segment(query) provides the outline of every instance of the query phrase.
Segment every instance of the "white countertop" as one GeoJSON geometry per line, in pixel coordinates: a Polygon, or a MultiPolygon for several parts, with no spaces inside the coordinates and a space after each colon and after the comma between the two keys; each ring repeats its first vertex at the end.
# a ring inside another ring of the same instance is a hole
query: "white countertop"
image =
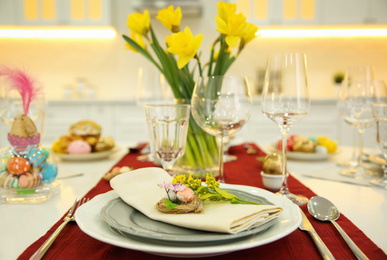
{"type": "MultiPolygon", "coordinates": [[[[30,245],[46,233],[49,228],[58,221],[71,206],[76,197],[82,197],[97,184],[100,179],[126,152],[126,147],[105,160],[98,160],[91,163],[73,162],[58,162],[59,170],[58,178],[82,172],[83,176],[60,180],[60,185],[58,193],[53,195],[52,199],[40,204],[28,205],[20,205],[0,204],[0,226],[2,241],[0,245],[0,259],[5,260],[15,259],[30,245]]],[[[335,159],[349,158],[352,148],[342,148],[340,154],[325,161],[306,162],[302,161],[288,161],[288,169],[304,184],[320,196],[326,197],[336,205],[340,211],[365,233],[374,243],[387,252],[387,241],[385,237],[387,230],[387,190],[377,188],[309,178],[302,175],[312,172],[328,170],[332,170],[336,164],[335,159]]],[[[257,178],[261,178],[258,171],[257,178]]]]}

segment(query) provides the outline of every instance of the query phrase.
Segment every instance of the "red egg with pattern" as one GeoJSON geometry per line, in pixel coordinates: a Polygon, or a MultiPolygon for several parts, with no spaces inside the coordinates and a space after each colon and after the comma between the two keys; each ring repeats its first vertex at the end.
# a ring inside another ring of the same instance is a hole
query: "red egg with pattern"
{"type": "Polygon", "coordinates": [[[18,175],[23,174],[29,171],[31,167],[31,164],[25,159],[21,157],[14,157],[10,159],[9,160],[7,163],[7,170],[13,174],[18,175]]]}

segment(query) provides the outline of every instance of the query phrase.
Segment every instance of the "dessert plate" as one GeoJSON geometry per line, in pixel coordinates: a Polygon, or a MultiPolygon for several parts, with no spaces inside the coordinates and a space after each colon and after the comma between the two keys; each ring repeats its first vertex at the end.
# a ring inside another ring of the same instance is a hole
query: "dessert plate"
{"type": "Polygon", "coordinates": [[[243,191],[252,195],[262,197],[274,204],[283,208],[283,212],[271,227],[257,234],[253,234],[237,239],[216,242],[196,243],[187,242],[177,243],[172,243],[168,241],[159,241],[147,238],[141,238],[122,232],[125,236],[122,235],[109,226],[100,213],[101,209],[112,200],[118,198],[117,192],[112,191],[96,196],[90,201],[79,208],[75,214],[76,221],[81,230],[90,236],[100,241],[124,248],[136,250],[153,254],[174,257],[205,257],[224,254],[231,252],[255,247],[267,244],[282,238],[293,232],[298,227],[301,222],[301,216],[299,207],[286,198],[274,194],[268,191],[254,187],[237,185],[221,184],[221,188],[243,191]]]}
{"type": "MultiPolygon", "coordinates": [[[[319,160],[326,160],[331,157],[338,154],[340,151],[338,148],[337,151],[334,153],[329,154],[321,153],[311,153],[297,152],[287,151],[286,156],[287,154],[287,159],[300,160],[306,160],[310,161],[319,160]]],[[[275,145],[269,145],[268,149],[272,152],[277,152],[282,153],[282,151],[278,151],[275,147],[275,145]]]]}
{"type": "Polygon", "coordinates": [[[115,153],[121,149],[119,146],[116,146],[111,149],[111,150],[99,152],[95,152],[86,154],[70,154],[54,153],[57,157],[63,160],[70,161],[88,161],[101,159],[106,158],[115,153]]]}
{"type": "MultiPolygon", "coordinates": [[[[199,243],[216,242],[240,238],[256,234],[265,230],[275,223],[278,219],[275,219],[265,224],[253,229],[237,233],[238,234],[230,234],[197,230],[185,228],[153,220],[149,218],[126,203],[121,198],[117,198],[110,201],[102,208],[101,213],[102,216],[108,224],[120,233],[126,236],[130,235],[138,237],[163,241],[168,241],[174,243],[188,242],[193,243],[199,243]]],[[[268,205],[274,205],[263,197],[252,195],[243,191],[228,189],[227,191],[237,196],[242,199],[268,205]]]]}

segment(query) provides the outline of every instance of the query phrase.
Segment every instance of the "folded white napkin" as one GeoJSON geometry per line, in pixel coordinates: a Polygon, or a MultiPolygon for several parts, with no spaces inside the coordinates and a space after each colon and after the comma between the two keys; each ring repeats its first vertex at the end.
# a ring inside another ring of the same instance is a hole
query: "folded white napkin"
{"type": "Polygon", "coordinates": [[[156,209],[155,204],[166,195],[165,189],[159,187],[158,184],[171,183],[173,179],[167,172],[160,168],[142,168],[119,175],[113,178],[110,182],[111,186],[125,202],[150,218],[156,220],[188,228],[227,233],[236,233],[256,227],[278,217],[282,211],[282,207],[272,205],[231,204],[227,201],[203,201],[204,213],[174,214],[169,214],[163,213],[156,209]]]}

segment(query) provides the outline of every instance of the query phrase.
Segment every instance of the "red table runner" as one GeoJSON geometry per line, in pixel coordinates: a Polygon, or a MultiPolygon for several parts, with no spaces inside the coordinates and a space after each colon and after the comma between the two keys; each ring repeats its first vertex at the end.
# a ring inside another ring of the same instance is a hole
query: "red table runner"
{"type": "MultiPolygon", "coordinates": [[[[128,249],[122,248],[101,242],[83,233],[74,222],[70,222],[56,240],[45,255],[44,259],[115,259],[163,259],[168,258],[128,249]]],[[[231,259],[319,259],[320,255],[308,233],[298,229],[289,235],[272,243],[211,258],[224,260],[231,259]]],[[[224,169],[226,183],[246,185],[263,188],[260,172],[262,165],[255,157],[265,155],[262,151],[255,155],[248,155],[243,145],[230,147],[229,153],[237,156],[238,160],[226,163],[224,169]]],[[[323,223],[316,220],[308,213],[305,205],[300,208],[305,212],[313,226],[332,253],[336,259],[356,259],[351,251],[334,226],[328,223],[323,223]]],[[[371,259],[387,259],[386,254],[377,246],[359,229],[343,215],[336,221],[347,233],[363,252],[371,259]]],[[[47,233],[29,247],[20,255],[18,259],[28,259],[56,229],[62,222],[62,217],[47,233]]],[[[125,155],[115,166],[130,166],[134,168],[150,167],[155,166],[150,162],[140,162],[135,159],[139,154],[132,153],[125,155]]],[[[317,195],[290,175],[288,181],[289,189],[296,194],[301,194],[309,198],[317,195]]],[[[112,190],[107,180],[101,179],[99,183],[84,196],[88,198],[92,198],[97,195],[112,190]]]]}

